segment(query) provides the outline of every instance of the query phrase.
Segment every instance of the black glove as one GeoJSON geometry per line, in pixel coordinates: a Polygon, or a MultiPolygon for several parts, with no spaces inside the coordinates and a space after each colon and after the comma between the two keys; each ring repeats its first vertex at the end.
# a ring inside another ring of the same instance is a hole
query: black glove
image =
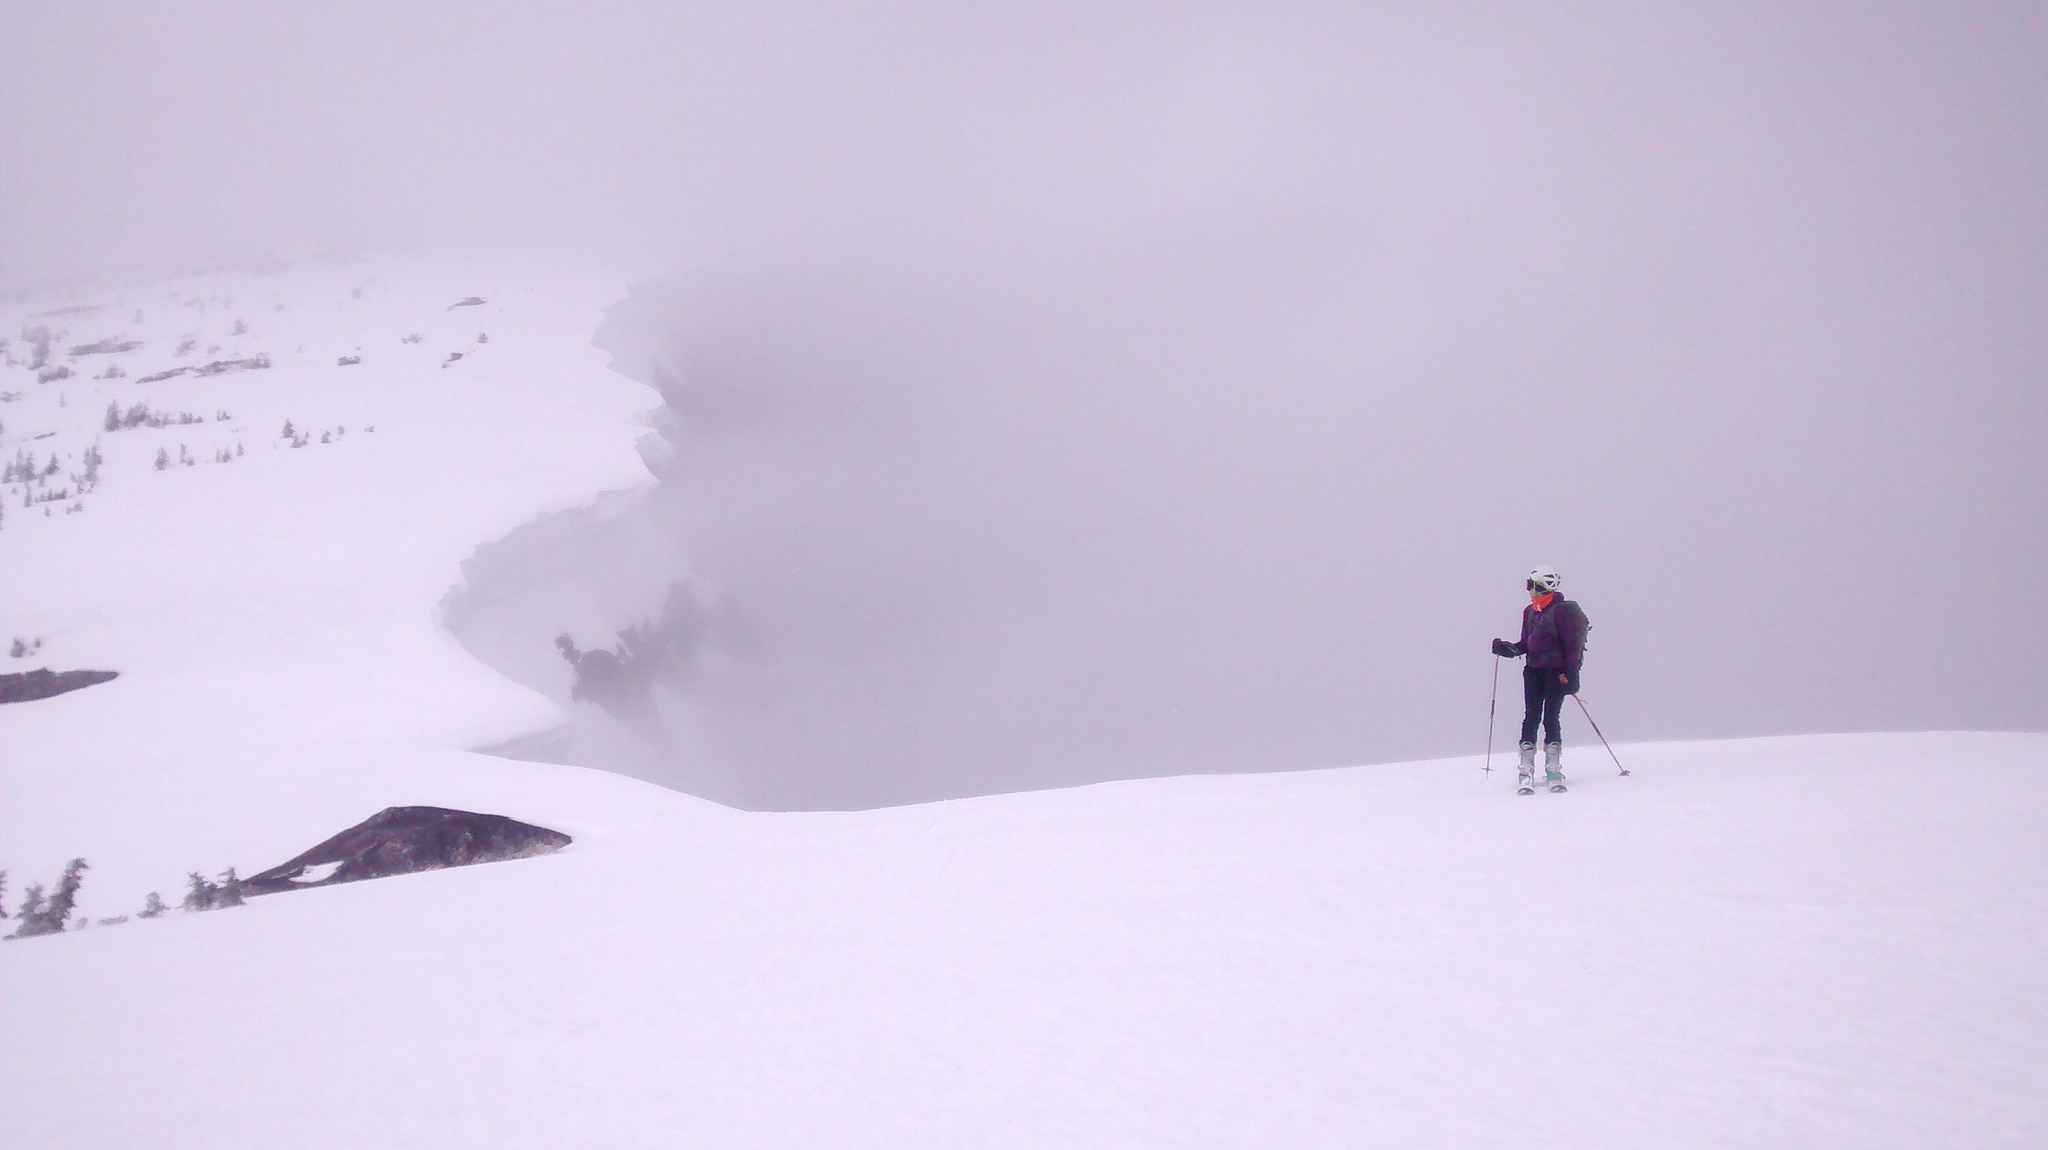
{"type": "Polygon", "coordinates": [[[1576,695],[1579,691],[1581,683],[1581,677],[1579,672],[1574,671],[1570,672],[1560,672],[1564,682],[1565,694],[1570,695],[1576,695]]]}
{"type": "Polygon", "coordinates": [[[1492,653],[1498,657],[1509,658],[1520,657],[1523,653],[1519,644],[1510,643],[1502,639],[1497,638],[1492,641],[1492,653]]]}

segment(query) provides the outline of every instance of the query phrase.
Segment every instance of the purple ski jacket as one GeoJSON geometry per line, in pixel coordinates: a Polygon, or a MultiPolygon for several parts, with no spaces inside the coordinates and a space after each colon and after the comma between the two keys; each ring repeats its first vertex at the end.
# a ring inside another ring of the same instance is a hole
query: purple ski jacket
{"type": "Polygon", "coordinates": [[[1539,612],[1532,603],[1524,608],[1520,646],[1525,656],[1525,667],[1566,671],[1576,676],[1581,667],[1587,628],[1585,616],[1576,603],[1559,597],[1545,609],[1539,612]]]}

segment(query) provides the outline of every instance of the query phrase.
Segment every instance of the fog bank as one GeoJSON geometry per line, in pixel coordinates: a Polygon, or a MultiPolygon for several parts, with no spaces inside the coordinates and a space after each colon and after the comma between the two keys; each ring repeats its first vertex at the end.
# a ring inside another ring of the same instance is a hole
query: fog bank
{"type": "MultiPolygon", "coordinates": [[[[1465,240],[1498,259],[1484,277],[1414,266],[1398,277],[1341,251],[1341,223],[1304,239],[1300,219],[1190,246],[1140,244],[926,267],[825,267],[772,282],[644,289],[614,316],[610,345],[662,363],[676,451],[649,513],[737,638],[674,691],[666,722],[682,778],[712,770],[751,805],[852,805],[1135,774],[1312,766],[1472,751],[1483,742],[1488,637],[1515,634],[1525,568],[1552,561],[1595,620],[1586,696],[1625,739],[1906,727],[2033,727],[2043,719],[2028,554],[2046,486],[2025,445],[2044,425],[2017,348],[1948,349],[1939,364],[1911,345],[1965,328],[1930,280],[1895,280],[1880,316],[1826,294],[1839,268],[1783,247],[1768,281],[1707,241],[1686,248],[1687,306],[1596,282],[1597,303],[1513,290],[1518,242],[1506,227],[1465,240]],[[1771,320],[1770,287],[1803,300],[1798,331],[1771,320]]],[[[1623,256],[1606,274],[1632,285],[1653,270],[1623,256]]],[[[1502,711],[1518,713],[1512,664],[1502,711]]]]}

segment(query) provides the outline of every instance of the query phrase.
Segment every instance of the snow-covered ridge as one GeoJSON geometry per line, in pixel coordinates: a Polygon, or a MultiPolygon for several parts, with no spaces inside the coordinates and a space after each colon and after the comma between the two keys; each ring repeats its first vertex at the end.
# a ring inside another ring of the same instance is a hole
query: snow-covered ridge
{"type": "Polygon", "coordinates": [[[655,393],[613,372],[591,341],[618,284],[486,273],[418,262],[381,261],[212,277],[0,307],[0,454],[12,481],[0,486],[0,643],[25,649],[4,670],[110,668],[120,680],[50,701],[0,709],[8,801],[0,818],[17,885],[76,854],[93,860],[83,906],[110,915],[185,872],[286,855],[391,803],[447,794],[446,764],[466,762],[459,749],[521,735],[561,720],[555,705],[493,674],[455,646],[437,622],[437,607],[472,550],[534,517],[649,481],[637,449],[655,393]]]}

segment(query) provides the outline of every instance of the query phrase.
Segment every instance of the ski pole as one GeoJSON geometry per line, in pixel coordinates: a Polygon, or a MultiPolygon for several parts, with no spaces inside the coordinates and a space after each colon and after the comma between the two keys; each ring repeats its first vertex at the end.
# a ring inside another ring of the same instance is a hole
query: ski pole
{"type": "Polygon", "coordinates": [[[1618,758],[1615,754],[1597,725],[1583,701],[1578,695],[1574,694],[1573,697],[1580,707],[1588,722],[1616,764],[1621,776],[1626,777],[1632,773],[1621,765],[1618,758]]]}
{"type": "Polygon", "coordinates": [[[1496,655],[1492,679],[1493,683],[1489,709],[1489,727],[1488,731],[1484,775],[1490,778],[1490,757],[1495,728],[1495,713],[1497,705],[1498,671],[1501,659],[1496,655]]]}

